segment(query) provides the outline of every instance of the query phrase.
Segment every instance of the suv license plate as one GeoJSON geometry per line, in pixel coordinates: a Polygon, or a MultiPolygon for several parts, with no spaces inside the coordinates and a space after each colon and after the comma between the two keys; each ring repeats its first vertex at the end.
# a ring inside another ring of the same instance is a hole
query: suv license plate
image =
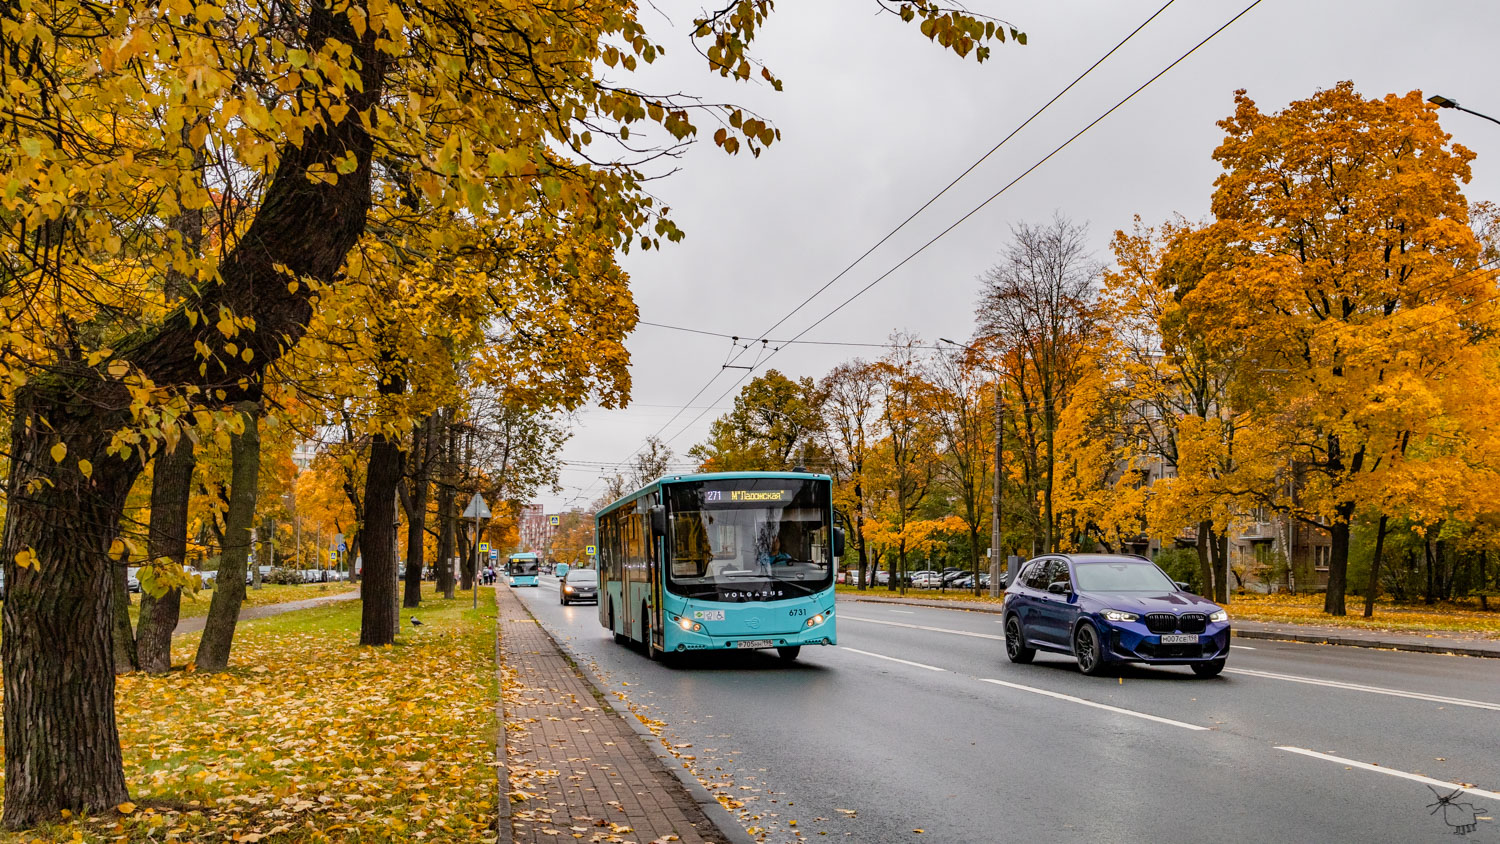
{"type": "Polygon", "coordinates": [[[1197,644],[1199,641],[1199,636],[1195,634],[1163,634],[1161,637],[1161,644],[1165,645],[1172,644],[1197,644]]]}
{"type": "Polygon", "coordinates": [[[756,649],[773,647],[773,642],[769,640],[748,640],[738,642],[736,647],[740,649],[756,649]]]}

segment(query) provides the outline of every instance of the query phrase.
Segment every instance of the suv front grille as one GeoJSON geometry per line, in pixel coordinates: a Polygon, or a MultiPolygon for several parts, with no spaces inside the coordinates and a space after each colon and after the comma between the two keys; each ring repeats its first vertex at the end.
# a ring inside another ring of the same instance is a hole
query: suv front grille
{"type": "Polygon", "coordinates": [[[1179,617],[1179,626],[1181,631],[1185,633],[1201,633],[1205,631],[1208,619],[1206,615],[1201,613],[1186,613],[1179,617]]]}
{"type": "Polygon", "coordinates": [[[1172,613],[1148,613],[1145,617],[1145,624],[1152,633],[1168,633],[1177,629],[1178,617],[1172,613]]]}

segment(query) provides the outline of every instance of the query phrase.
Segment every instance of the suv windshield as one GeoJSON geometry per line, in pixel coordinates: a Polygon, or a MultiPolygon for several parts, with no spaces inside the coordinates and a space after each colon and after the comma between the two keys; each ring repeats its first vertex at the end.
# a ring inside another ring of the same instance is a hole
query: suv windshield
{"type": "Polygon", "coordinates": [[[589,569],[573,569],[568,572],[565,577],[565,581],[570,584],[579,583],[583,583],[592,584],[597,583],[597,574],[595,570],[589,569]]]}
{"type": "Polygon", "coordinates": [[[1100,592],[1171,592],[1176,590],[1175,584],[1152,563],[1109,562],[1105,563],[1075,563],[1076,587],[1079,591],[1100,592]]]}
{"type": "Polygon", "coordinates": [[[690,597],[724,601],[761,601],[800,597],[821,591],[831,586],[833,570],[830,537],[829,489],[827,481],[774,478],[759,478],[673,484],[667,490],[671,521],[668,587],[674,593],[690,597]]]}

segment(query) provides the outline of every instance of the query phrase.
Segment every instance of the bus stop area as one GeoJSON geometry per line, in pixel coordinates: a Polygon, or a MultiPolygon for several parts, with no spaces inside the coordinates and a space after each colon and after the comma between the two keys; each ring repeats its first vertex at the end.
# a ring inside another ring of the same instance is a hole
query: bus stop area
{"type": "Polygon", "coordinates": [[[501,785],[503,790],[498,835],[500,844],[511,842],[703,842],[707,844],[738,844],[751,839],[726,811],[687,774],[677,775],[654,747],[655,737],[627,721],[635,716],[615,711],[604,693],[573,664],[509,588],[498,588],[498,652],[502,682],[501,785]]]}

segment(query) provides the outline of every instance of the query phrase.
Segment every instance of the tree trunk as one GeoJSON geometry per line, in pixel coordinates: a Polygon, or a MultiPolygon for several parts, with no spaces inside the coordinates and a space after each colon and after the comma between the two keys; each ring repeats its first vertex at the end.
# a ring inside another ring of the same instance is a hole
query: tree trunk
{"type": "Polygon", "coordinates": [[[1368,577],[1363,617],[1368,618],[1373,617],[1375,603],[1379,588],[1379,575],[1388,523],[1388,516],[1382,513],[1378,523],[1376,540],[1368,577]]]}
{"type": "Polygon", "coordinates": [[[1215,548],[1214,595],[1214,600],[1221,605],[1229,603],[1229,586],[1228,582],[1229,560],[1229,539],[1227,531],[1218,534],[1215,548]]]}
{"type": "Polygon", "coordinates": [[[460,590],[467,591],[472,590],[474,559],[473,548],[476,543],[470,541],[469,532],[472,525],[472,520],[460,519],[456,531],[460,578],[460,590]]]}
{"type": "Polygon", "coordinates": [[[1490,579],[1487,570],[1487,550],[1481,551],[1480,564],[1480,572],[1481,588],[1486,591],[1480,593],[1480,609],[1484,611],[1489,611],[1488,601],[1490,585],[1490,579]]]}
{"type": "Polygon", "coordinates": [[[135,639],[128,611],[130,600],[130,593],[128,587],[128,567],[121,562],[111,566],[113,600],[113,632],[112,637],[114,649],[115,672],[119,674],[139,669],[136,653],[135,639]]]}
{"type": "Polygon", "coordinates": [[[397,488],[402,476],[402,454],[399,442],[377,432],[372,438],[364,495],[366,515],[363,531],[364,548],[364,577],[361,589],[362,611],[360,645],[386,645],[394,642],[399,620],[398,597],[396,593],[397,563],[395,559],[397,488]]]}
{"type": "Polygon", "coordinates": [[[455,517],[454,456],[456,443],[454,430],[448,423],[453,417],[452,410],[443,412],[443,424],[439,434],[442,442],[441,477],[437,487],[438,499],[439,536],[437,568],[437,588],[450,600],[454,598],[454,574],[452,565],[456,547],[455,528],[455,517]]]}
{"type": "Polygon", "coordinates": [[[1212,539],[1212,520],[1206,520],[1198,522],[1195,545],[1199,562],[1200,583],[1199,587],[1202,594],[1208,596],[1213,594],[1213,570],[1210,547],[1212,539]]]}
{"type": "Polygon", "coordinates": [[[1335,507],[1335,519],[1329,527],[1331,538],[1328,587],[1325,596],[1325,613],[1336,616],[1346,616],[1345,596],[1347,581],[1348,559],[1350,532],[1350,520],[1355,506],[1353,502],[1345,502],[1335,507]]]}
{"type": "Polygon", "coordinates": [[[107,455],[111,429],[96,422],[93,403],[29,395],[24,391],[17,396],[10,441],[11,470],[0,559],[7,587],[0,650],[3,659],[5,776],[4,824],[14,830],[56,820],[62,811],[104,812],[128,798],[114,713],[115,669],[114,643],[116,562],[108,554],[140,464],[107,455]],[[59,441],[68,447],[67,459],[56,462],[50,452],[59,441]],[[90,478],[80,472],[79,457],[93,462],[90,478]]]}
{"type": "Polygon", "coordinates": [[[407,558],[404,579],[403,607],[416,608],[420,606],[421,596],[421,574],[424,567],[424,555],[426,512],[430,483],[431,421],[431,417],[414,427],[408,478],[410,488],[405,499],[407,503],[407,558]]]}
{"type": "Polygon", "coordinates": [[[245,577],[252,542],[251,531],[257,502],[261,444],[258,431],[260,408],[255,402],[243,402],[236,406],[244,425],[244,432],[231,438],[231,488],[217,579],[195,661],[199,672],[219,672],[227,669],[238,616],[246,591],[245,577]]]}
{"type": "MultiPolygon", "coordinates": [[[[157,566],[168,560],[179,567],[186,563],[188,506],[195,463],[194,445],[190,439],[183,437],[173,450],[158,452],[153,473],[148,541],[148,560],[150,565],[157,566]]],[[[175,588],[156,598],[143,588],[136,638],[136,649],[140,669],[150,673],[165,673],[171,669],[171,639],[180,615],[181,590],[175,588]]]]}
{"type": "Polygon", "coordinates": [[[1424,603],[1428,605],[1434,604],[1435,600],[1434,565],[1431,539],[1425,539],[1424,544],[1425,585],[1424,603]]]}

